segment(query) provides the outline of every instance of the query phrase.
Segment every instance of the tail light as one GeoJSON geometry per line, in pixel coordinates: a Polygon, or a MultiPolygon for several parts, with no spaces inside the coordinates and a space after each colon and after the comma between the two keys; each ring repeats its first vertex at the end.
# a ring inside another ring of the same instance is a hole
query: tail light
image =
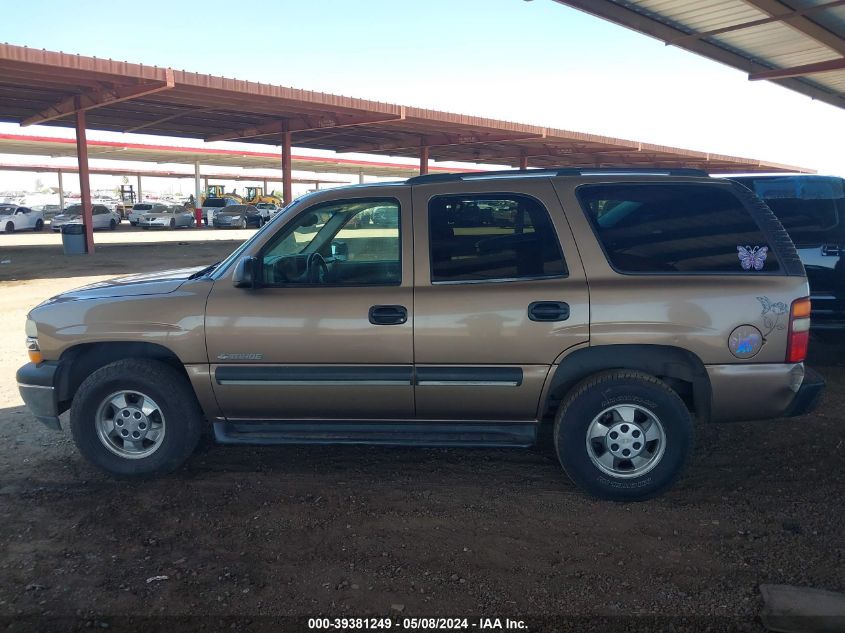
{"type": "Polygon", "coordinates": [[[786,358],[786,362],[795,363],[801,362],[805,360],[807,353],[809,340],[810,320],[811,302],[809,298],[805,297],[792,302],[791,306],[786,358]]]}

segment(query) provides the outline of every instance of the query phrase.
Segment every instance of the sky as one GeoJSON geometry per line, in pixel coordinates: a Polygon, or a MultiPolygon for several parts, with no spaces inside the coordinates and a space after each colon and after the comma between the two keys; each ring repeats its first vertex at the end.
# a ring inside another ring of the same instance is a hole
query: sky
{"type": "MultiPolygon", "coordinates": [[[[748,82],[746,74],[548,0],[356,0],[249,0],[161,1],[32,0],[4,4],[0,42],[163,66],[370,99],[528,123],[808,167],[825,174],[845,176],[845,111],[766,82],[748,82]]],[[[151,143],[150,136],[91,134],[90,138],[116,138],[151,143]]],[[[2,124],[2,132],[17,127],[2,124]]]]}

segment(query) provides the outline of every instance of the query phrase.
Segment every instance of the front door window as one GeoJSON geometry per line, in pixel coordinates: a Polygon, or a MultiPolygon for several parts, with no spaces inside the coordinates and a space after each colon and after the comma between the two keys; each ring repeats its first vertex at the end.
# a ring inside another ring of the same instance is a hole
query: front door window
{"type": "Polygon", "coordinates": [[[351,286],[399,285],[401,281],[401,267],[399,221],[400,207],[396,200],[358,200],[327,204],[307,210],[283,229],[261,254],[263,286],[316,285],[351,286]]]}

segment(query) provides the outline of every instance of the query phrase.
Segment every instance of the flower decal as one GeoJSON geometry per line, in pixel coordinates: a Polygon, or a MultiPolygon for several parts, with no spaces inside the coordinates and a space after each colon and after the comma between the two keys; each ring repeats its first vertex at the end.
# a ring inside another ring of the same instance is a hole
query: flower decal
{"type": "Polygon", "coordinates": [[[764,325],[767,329],[763,334],[764,338],[776,330],[784,330],[785,326],[782,322],[782,316],[788,312],[788,306],[783,302],[772,302],[767,296],[755,297],[762,305],[761,315],[764,325]]]}

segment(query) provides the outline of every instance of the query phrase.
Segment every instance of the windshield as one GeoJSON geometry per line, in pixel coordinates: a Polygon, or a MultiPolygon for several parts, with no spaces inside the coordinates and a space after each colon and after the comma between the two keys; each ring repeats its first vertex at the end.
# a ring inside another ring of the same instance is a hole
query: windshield
{"type": "Polygon", "coordinates": [[[203,206],[206,207],[226,207],[226,198],[209,198],[204,201],[203,206]]]}
{"type": "Polygon", "coordinates": [[[0,214],[10,214],[14,212],[17,207],[13,205],[0,205],[0,214]]]}
{"type": "Polygon", "coordinates": [[[150,204],[136,204],[133,206],[133,210],[142,211],[148,211],[152,209],[152,205],[150,204]]]}
{"type": "Polygon", "coordinates": [[[82,213],[82,205],[69,205],[64,211],[65,214],[70,215],[77,215],[82,213]]]}

